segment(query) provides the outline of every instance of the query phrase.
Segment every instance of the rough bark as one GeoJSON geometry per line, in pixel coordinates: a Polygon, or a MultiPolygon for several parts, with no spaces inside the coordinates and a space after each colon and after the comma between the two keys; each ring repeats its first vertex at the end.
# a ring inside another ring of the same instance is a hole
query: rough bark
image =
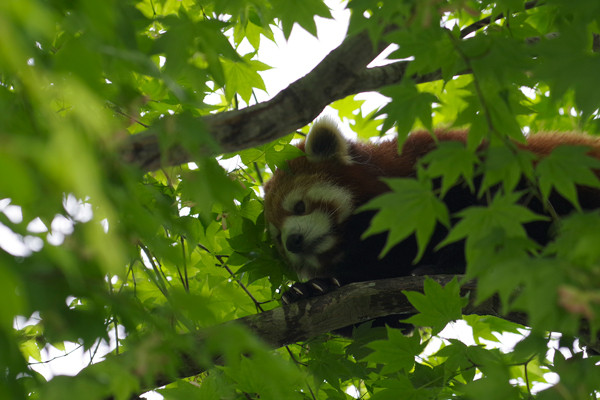
{"type": "MultiPolygon", "coordinates": [[[[213,114],[198,118],[198,133],[207,133],[215,142],[217,146],[213,148],[186,149],[179,145],[173,145],[164,153],[160,143],[160,134],[157,129],[151,128],[142,133],[130,136],[119,146],[120,157],[125,163],[135,165],[146,171],[156,170],[160,167],[178,165],[191,161],[193,154],[211,154],[233,152],[264,144],[286,135],[304,126],[316,118],[328,104],[353,94],[377,90],[385,86],[397,83],[403,79],[409,62],[401,61],[379,67],[367,68],[368,64],[383,50],[383,44],[375,50],[367,34],[360,34],[348,38],[308,74],[294,82],[270,100],[241,109],[213,114]]],[[[439,71],[427,75],[411,77],[418,83],[442,79],[439,71]]]]}
{"type": "MultiPolygon", "coordinates": [[[[270,100],[243,109],[208,115],[198,119],[199,131],[206,130],[219,146],[219,152],[230,152],[260,145],[281,137],[309,123],[330,103],[354,93],[381,88],[382,82],[371,78],[367,86],[362,80],[367,66],[382,49],[374,49],[371,41],[367,34],[360,34],[348,38],[307,75],[297,80],[270,100]]],[[[158,133],[151,128],[146,132],[129,137],[120,149],[121,159],[127,163],[136,165],[145,170],[155,170],[162,166],[176,165],[191,161],[190,153],[208,153],[208,149],[185,149],[176,146],[171,148],[167,155],[161,155],[158,133]]],[[[388,84],[401,78],[403,71],[397,71],[397,66],[380,67],[379,71],[391,70],[386,76],[388,84]]]]}
{"type": "MultiPolygon", "coordinates": [[[[411,314],[417,312],[402,292],[406,290],[423,292],[425,277],[419,276],[353,283],[324,295],[308,299],[228,322],[223,325],[237,324],[245,326],[257,337],[272,348],[278,348],[294,343],[308,340],[335,330],[376,318],[397,314],[411,314]]],[[[139,394],[165,385],[177,379],[198,375],[206,370],[208,357],[204,354],[194,357],[189,354],[180,354],[180,368],[168,374],[164,370],[151,380],[138,369],[139,363],[135,355],[124,353],[115,357],[121,357],[123,365],[132,365],[131,373],[138,376],[143,385],[139,394]],[[203,364],[197,361],[203,359],[203,364]]],[[[500,300],[496,296],[480,304],[474,304],[476,286],[476,282],[470,281],[461,284],[461,295],[469,295],[470,302],[463,310],[463,315],[475,314],[497,316],[523,325],[527,325],[527,315],[520,313],[500,314],[500,300]]],[[[181,342],[193,340],[197,349],[203,349],[208,332],[219,332],[219,325],[208,330],[190,334],[181,335],[181,342]]],[[[443,286],[456,277],[460,280],[463,275],[438,275],[430,277],[443,286]]],[[[87,368],[79,376],[91,372],[98,367],[102,370],[102,361],[87,368]]],[[[222,363],[220,356],[212,357],[212,363],[218,365],[222,363]]],[[[589,332],[584,327],[581,333],[583,338],[589,337],[589,332]]],[[[595,347],[587,347],[592,351],[600,350],[595,347]]],[[[156,347],[163,348],[159,342],[156,347]]]]}
{"type": "MultiPolygon", "coordinates": [[[[161,167],[177,165],[192,161],[194,154],[212,155],[237,151],[264,144],[286,135],[304,126],[316,118],[328,104],[353,94],[377,90],[385,86],[397,83],[404,79],[408,61],[402,61],[375,68],[367,68],[367,65],[388,45],[380,41],[374,49],[372,39],[365,33],[347,37],[338,48],[334,50],[311,72],[291,84],[270,100],[241,109],[204,116],[197,120],[199,134],[204,133],[214,140],[215,146],[191,149],[186,149],[176,143],[165,150],[160,146],[160,128],[151,127],[145,132],[127,137],[120,145],[118,151],[123,162],[137,166],[146,171],[156,170],[161,167]]],[[[487,17],[461,30],[460,39],[486,26],[499,19],[504,18],[504,13],[493,17],[487,17]]],[[[423,76],[411,76],[416,83],[428,82],[441,79],[441,72],[437,71],[423,76]]],[[[525,4],[526,9],[537,7],[539,1],[533,0],[525,4]]],[[[166,116],[166,125],[176,118],[166,116]]],[[[396,27],[389,27],[386,32],[393,31],[396,27]]],[[[466,70],[457,73],[462,74],[470,72],[466,70]]]]}
{"type": "MultiPolygon", "coordinates": [[[[416,311],[401,291],[407,290],[423,292],[424,277],[400,277],[392,279],[353,283],[327,294],[228,322],[225,324],[239,324],[245,326],[270,347],[275,348],[310,339],[329,332],[376,318],[394,314],[410,314],[416,311]]],[[[175,379],[196,375],[204,371],[205,367],[187,354],[182,354],[180,367],[175,376],[159,374],[151,381],[146,381],[147,377],[140,376],[140,381],[145,383],[142,392],[167,384],[175,379]]],[[[472,302],[463,310],[463,314],[499,315],[499,302],[494,299],[476,306],[472,302]]],[[[182,340],[192,340],[202,349],[206,332],[201,331],[194,334],[182,335],[182,340]]],[[[527,322],[523,314],[512,314],[502,317],[521,324],[527,322]]],[[[452,275],[439,275],[431,277],[443,286],[456,276],[452,275]]],[[[462,285],[461,294],[466,294],[475,290],[475,282],[467,282],[462,285]]],[[[129,354],[125,353],[116,357],[127,358],[129,354]]],[[[218,364],[222,361],[217,357],[213,362],[218,364]]],[[[101,362],[89,368],[97,368],[101,362]]],[[[123,362],[127,364],[136,365],[137,363],[123,362]]],[[[132,374],[137,374],[137,370],[132,370],[132,374]]],[[[472,292],[470,298],[475,298],[472,292]]]]}

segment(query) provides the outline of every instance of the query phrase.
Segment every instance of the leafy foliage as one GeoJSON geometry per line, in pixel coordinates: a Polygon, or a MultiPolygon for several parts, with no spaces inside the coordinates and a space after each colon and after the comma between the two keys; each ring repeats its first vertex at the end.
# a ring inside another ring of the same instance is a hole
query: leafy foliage
{"type": "Polygon", "coordinates": [[[410,317],[407,321],[419,326],[426,326],[431,327],[434,334],[438,333],[450,322],[461,318],[461,311],[467,304],[466,299],[460,298],[459,293],[460,287],[457,280],[452,281],[444,287],[430,279],[425,281],[424,289],[424,293],[414,292],[404,292],[419,314],[410,317]]]}
{"type": "Polygon", "coordinates": [[[412,234],[416,233],[419,250],[415,261],[421,257],[438,221],[448,226],[449,222],[448,211],[444,203],[433,194],[430,186],[412,179],[402,178],[389,178],[384,180],[393,191],[380,196],[361,207],[358,211],[374,209],[379,211],[373,219],[369,228],[364,233],[363,237],[389,230],[388,240],[381,254],[382,256],[394,246],[412,234]]]}
{"type": "Polygon", "coordinates": [[[415,233],[422,255],[436,222],[452,227],[446,241],[466,240],[467,278],[478,279],[478,303],[498,294],[505,312],[527,313],[529,328],[490,316],[466,315],[461,340],[449,336],[465,302],[456,280],[444,288],[428,280],[424,293],[405,292],[419,313],[408,320],[419,327],[411,337],[391,328],[358,326],[352,339],[324,336],[283,349],[269,349],[246,330],[224,323],[279,306],[278,295],[294,278],[272,248],[263,225],[261,186],[272,171],[300,153],[290,142],[299,135],[288,135],[269,144],[214,158],[221,150],[200,118],[256,102],[256,93],[267,88],[260,73],[268,68],[258,51],[263,41],[272,40],[277,29],[288,39],[296,26],[316,35],[315,17],[331,18],[329,7],[321,1],[244,0],[129,0],[121,1],[5,0],[0,3],[0,177],[0,398],[57,399],[61,398],[126,399],[145,390],[159,375],[164,398],[371,398],[499,398],[596,398],[600,389],[599,357],[583,355],[572,339],[588,329],[590,344],[600,328],[600,214],[585,209],[574,192],[577,185],[598,187],[597,162],[580,148],[559,148],[540,162],[514,147],[528,132],[573,130],[599,133],[600,3],[596,0],[566,1],[479,0],[403,1],[351,0],[348,36],[367,30],[371,41],[398,44],[391,58],[411,60],[402,80],[379,90],[390,101],[379,110],[364,114],[362,101],[351,97],[336,101],[332,108],[364,139],[391,129],[403,137],[414,128],[469,127],[468,146],[445,143],[421,161],[417,179],[387,180],[393,191],[364,207],[379,211],[367,234],[389,230],[388,247],[415,233]],[[145,173],[121,160],[119,146],[129,135],[156,134],[164,158],[169,150],[187,148],[194,162],[145,173]],[[526,236],[523,224],[543,218],[522,206],[523,198],[549,199],[554,191],[577,208],[569,217],[553,216],[555,240],[544,248],[526,236]],[[48,363],[50,350],[63,353],[74,344],[94,355],[102,348],[115,354],[73,376],[46,377],[35,371],[39,362],[48,363]],[[482,203],[450,216],[442,200],[451,186],[461,183],[474,190],[477,179],[482,203]],[[191,360],[207,372],[181,380],[183,360],[191,360]],[[491,143],[483,163],[474,152],[483,139],[491,143]],[[509,334],[518,335],[516,346],[498,348],[509,334]],[[202,344],[190,338],[190,332],[202,332],[202,344]],[[548,346],[561,347],[547,356],[548,346]],[[531,185],[518,186],[524,176],[531,185]]]}
{"type": "Polygon", "coordinates": [[[600,167],[600,162],[586,155],[586,148],[568,147],[564,146],[555,150],[547,157],[540,161],[537,171],[539,175],[539,179],[540,189],[544,199],[548,200],[552,187],[554,189],[578,208],[580,207],[577,197],[576,184],[589,187],[599,187],[600,182],[590,169],[600,167]]]}

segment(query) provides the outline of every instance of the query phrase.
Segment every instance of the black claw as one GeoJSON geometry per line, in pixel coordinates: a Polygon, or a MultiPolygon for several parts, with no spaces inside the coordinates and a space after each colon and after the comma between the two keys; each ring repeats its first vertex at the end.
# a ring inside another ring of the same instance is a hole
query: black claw
{"type": "Polygon", "coordinates": [[[341,285],[339,281],[334,277],[332,277],[331,280],[335,286],[340,287],[341,287],[341,285]]]}

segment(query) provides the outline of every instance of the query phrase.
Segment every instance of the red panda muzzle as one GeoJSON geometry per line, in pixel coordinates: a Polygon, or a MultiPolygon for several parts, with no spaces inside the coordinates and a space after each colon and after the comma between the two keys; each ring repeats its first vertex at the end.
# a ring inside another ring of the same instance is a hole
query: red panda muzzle
{"type": "Polygon", "coordinates": [[[287,250],[293,253],[300,253],[303,251],[304,241],[304,236],[300,234],[292,234],[287,237],[285,244],[287,250]]]}

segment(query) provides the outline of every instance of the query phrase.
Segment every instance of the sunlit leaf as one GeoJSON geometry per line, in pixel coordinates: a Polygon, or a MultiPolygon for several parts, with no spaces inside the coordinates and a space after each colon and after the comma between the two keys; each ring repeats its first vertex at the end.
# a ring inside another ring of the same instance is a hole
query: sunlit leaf
{"type": "Polygon", "coordinates": [[[417,335],[410,337],[405,336],[398,330],[388,329],[388,340],[383,340],[373,341],[367,346],[375,351],[365,358],[368,361],[384,364],[384,367],[381,373],[388,374],[401,370],[408,371],[413,368],[415,361],[415,356],[421,352],[424,348],[424,344],[420,344],[420,337],[417,335]]]}
{"type": "Polygon", "coordinates": [[[403,292],[411,303],[419,313],[407,319],[406,322],[412,323],[421,326],[425,326],[432,327],[434,333],[441,331],[447,323],[460,318],[462,314],[462,309],[467,303],[467,298],[460,298],[460,286],[455,278],[444,287],[431,279],[427,279],[424,284],[424,293],[403,291],[403,292]]]}

